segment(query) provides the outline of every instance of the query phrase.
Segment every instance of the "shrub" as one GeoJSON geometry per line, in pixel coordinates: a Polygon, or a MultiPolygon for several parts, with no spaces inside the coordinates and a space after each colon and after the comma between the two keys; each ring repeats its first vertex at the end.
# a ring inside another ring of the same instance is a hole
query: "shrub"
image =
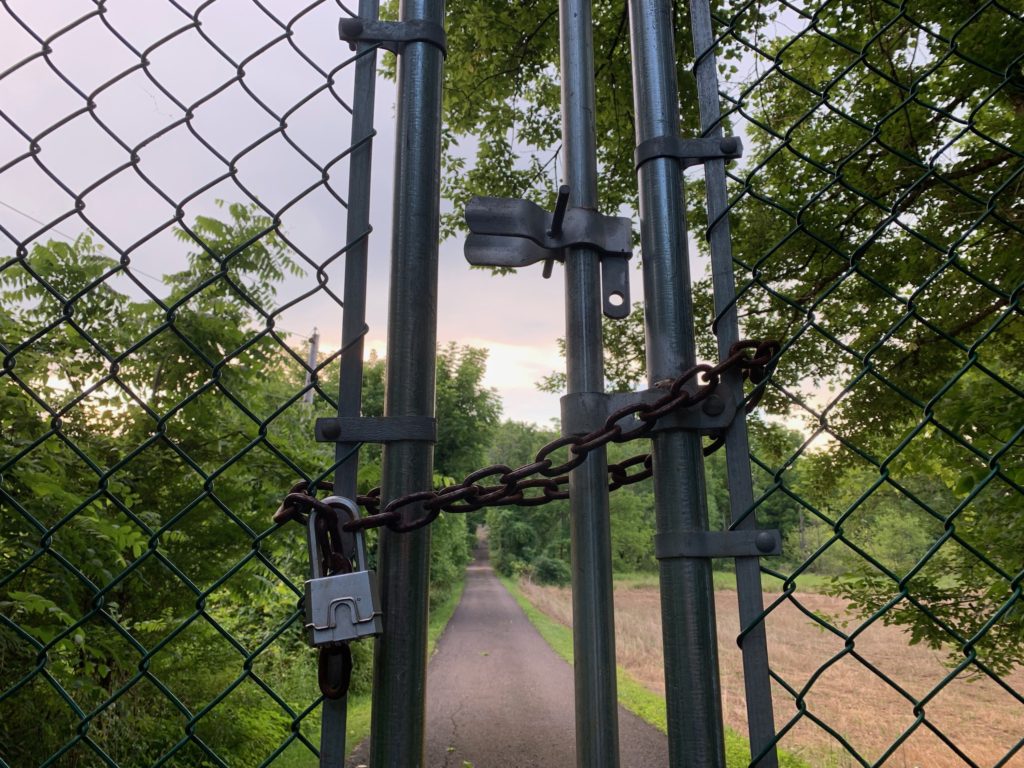
{"type": "Polygon", "coordinates": [[[544,556],[540,556],[532,562],[532,579],[541,584],[563,586],[571,581],[571,572],[568,564],[562,560],[544,556]]]}

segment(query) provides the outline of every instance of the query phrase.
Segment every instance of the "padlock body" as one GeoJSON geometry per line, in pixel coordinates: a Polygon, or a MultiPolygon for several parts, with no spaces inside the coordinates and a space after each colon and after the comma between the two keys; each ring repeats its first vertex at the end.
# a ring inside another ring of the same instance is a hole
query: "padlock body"
{"type": "Polygon", "coordinates": [[[305,626],[307,630],[309,643],[315,647],[381,634],[382,623],[376,573],[372,569],[311,579],[305,582],[305,626]]]}

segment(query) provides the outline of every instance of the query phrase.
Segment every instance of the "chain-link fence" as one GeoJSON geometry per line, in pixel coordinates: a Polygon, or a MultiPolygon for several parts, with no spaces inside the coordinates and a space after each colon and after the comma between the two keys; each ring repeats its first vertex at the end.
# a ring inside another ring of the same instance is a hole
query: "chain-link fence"
{"type": "MultiPolygon", "coordinates": [[[[317,745],[320,712],[314,661],[295,626],[307,555],[292,536],[271,536],[269,514],[295,479],[322,480],[336,467],[332,451],[311,441],[315,416],[335,414],[339,353],[325,344],[313,370],[307,332],[339,324],[345,257],[355,240],[346,226],[354,54],[339,55],[338,16],[355,14],[337,3],[175,2],[5,3],[0,18],[6,60],[0,75],[0,222],[5,248],[0,267],[0,500],[0,761],[12,765],[309,765],[317,745]]],[[[1016,765],[1024,758],[1024,599],[1024,492],[1021,291],[1024,269],[1020,187],[1024,166],[1024,11],[1018,3],[953,0],[739,3],[713,5],[726,131],[744,138],[745,158],[730,165],[730,217],[744,335],[784,341],[765,402],[771,417],[752,423],[757,516],[785,534],[784,556],[766,563],[766,618],[779,748],[814,765],[1016,765]]],[[[743,721],[742,693],[726,684],[726,722],[743,721]]],[[[691,222],[709,224],[696,185],[690,185],[691,222]]],[[[693,93],[683,89],[689,135],[699,133],[693,93]]],[[[680,49],[689,30],[680,8],[680,49]]]]}
{"type": "Polygon", "coordinates": [[[784,559],[766,564],[765,587],[777,589],[766,610],[779,745],[820,765],[1019,765],[1024,758],[1024,602],[1021,598],[1024,561],[1024,484],[1021,290],[1024,277],[1024,8],[1018,3],[949,0],[904,3],[872,0],[865,2],[712,3],[716,50],[724,70],[721,99],[726,131],[744,137],[745,158],[729,168],[730,213],[739,293],[737,304],[745,333],[786,340],[767,397],[773,415],[754,441],[759,522],[780,524],[787,533],[784,559]],[[808,642],[794,642],[793,626],[801,626],[808,642]]]}
{"type": "Polygon", "coordinates": [[[304,646],[296,621],[308,556],[297,535],[274,535],[270,515],[296,477],[317,482],[334,471],[334,450],[312,441],[314,417],[337,414],[341,314],[347,257],[367,235],[349,222],[355,64],[360,57],[338,39],[338,20],[355,14],[341,3],[157,2],[4,3],[0,24],[4,50],[0,89],[0,228],[4,239],[0,274],[0,477],[0,606],[0,765],[312,765],[319,745],[320,700],[314,656],[304,646]]]}

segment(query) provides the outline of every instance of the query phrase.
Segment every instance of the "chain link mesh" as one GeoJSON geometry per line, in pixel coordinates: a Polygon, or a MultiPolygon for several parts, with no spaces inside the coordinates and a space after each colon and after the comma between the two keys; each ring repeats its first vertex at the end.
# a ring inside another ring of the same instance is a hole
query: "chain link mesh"
{"type": "MultiPolygon", "coordinates": [[[[306,554],[273,534],[266,516],[297,475],[312,488],[334,469],[330,451],[310,442],[315,416],[333,415],[338,351],[308,369],[303,324],[340,316],[344,231],[350,55],[339,55],[337,3],[141,0],[129,4],[79,1],[60,4],[4,2],[0,22],[6,60],[0,72],[0,294],[0,500],[0,761],[10,765],[307,765],[315,748],[319,712],[314,659],[295,632],[306,554]]],[[[744,137],[746,157],[730,166],[730,205],[745,334],[785,341],[766,399],[787,437],[753,455],[758,515],[792,517],[783,560],[765,566],[777,589],[766,607],[780,748],[818,765],[1018,765],[1023,758],[1024,494],[1021,286],[1024,279],[1021,179],[1024,174],[1024,11],[1017,2],[944,0],[714,4],[727,132],[744,137]],[[796,663],[773,638],[794,621],[824,639],[796,663]],[[895,647],[913,641],[943,662],[913,670],[895,647]]]]}
{"type": "Polygon", "coordinates": [[[338,40],[338,20],[354,13],[338,2],[94,2],[4,2],[0,22],[4,50],[0,76],[0,301],[0,501],[0,765],[313,765],[320,715],[315,659],[295,630],[307,555],[291,537],[274,536],[268,518],[282,486],[298,476],[315,483],[334,471],[333,452],[310,441],[316,416],[335,415],[339,352],[325,344],[312,368],[307,362],[311,327],[340,328],[346,229],[354,54],[338,40]]]}
{"type": "Polygon", "coordinates": [[[763,617],[768,629],[779,746],[818,765],[1019,765],[1024,758],[1024,602],[1022,598],[1024,480],[1021,288],[1024,277],[1024,197],[1024,8],[1018,3],[949,0],[838,2],[712,2],[718,60],[724,62],[720,91],[725,131],[744,137],[745,159],[729,166],[730,208],[743,332],[786,340],[764,400],[787,431],[780,444],[755,443],[754,469],[761,520],[789,519],[783,560],[764,563],[770,601],[763,617]],[[786,648],[791,626],[820,638],[798,650],[786,648]]]}

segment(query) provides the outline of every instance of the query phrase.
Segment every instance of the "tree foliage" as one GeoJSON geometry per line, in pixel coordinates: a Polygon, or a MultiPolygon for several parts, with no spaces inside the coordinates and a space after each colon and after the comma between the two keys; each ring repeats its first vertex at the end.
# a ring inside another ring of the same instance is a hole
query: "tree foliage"
{"type": "Polygon", "coordinates": [[[753,163],[735,176],[746,195],[734,219],[734,248],[751,279],[741,300],[749,333],[790,339],[779,369],[779,384],[807,391],[807,382],[837,388],[824,421],[834,442],[827,450],[838,485],[819,484],[806,498],[825,515],[840,550],[855,542],[857,529],[872,534],[850,568],[862,577],[854,587],[838,589],[867,611],[902,591],[908,599],[884,619],[909,624],[914,638],[964,648],[992,617],[1010,607],[995,630],[981,633],[971,650],[997,669],[1024,661],[1024,609],[1008,605],[1020,567],[1024,528],[1007,513],[1024,495],[1018,478],[1024,466],[1015,435],[1024,419],[1024,401],[1016,372],[1023,338],[1017,296],[1024,277],[1021,197],[1011,192],[1020,182],[1022,137],[1024,17],[1001,6],[936,0],[899,6],[881,2],[831,4],[815,15],[813,32],[768,42],[763,52],[781,62],[764,75],[747,101],[753,163]],[[846,486],[843,505],[825,495],[846,486]],[[901,560],[885,553],[900,545],[906,550],[901,560]]]}
{"type": "MultiPolygon", "coordinates": [[[[1022,180],[1024,176],[1024,15],[1019,5],[971,0],[843,0],[794,4],[714,3],[726,129],[743,137],[746,157],[730,168],[731,221],[744,335],[783,339],[786,345],[764,406],[817,442],[755,461],[755,472],[772,478],[767,488],[804,526],[804,543],[819,541],[809,567],[858,575],[838,591],[865,610],[903,594],[884,619],[908,625],[916,640],[966,649],[1000,670],[1024,660],[1024,608],[1016,594],[1024,548],[1024,526],[1015,511],[1024,497],[1020,426],[1024,421],[1020,295],[1024,276],[1022,180]]],[[[557,35],[553,4],[539,1],[517,7],[455,2],[447,113],[452,138],[471,134],[480,147],[474,162],[452,150],[448,194],[459,205],[471,194],[525,196],[544,203],[553,188],[546,166],[559,146],[557,35]],[[483,35],[487,45],[464,45],[470,36],[483,35]]],[[[625,3],[597,3],[593,6],[601,202],[608,211],[635,205],[634,140],[625,3]]],[[[608,380],[613,388],[630,388],[643,368],[641,317],[604,326],[611,350],[608,380]]],[[[697,135],[691,40],[686,9],[678,3],[674,15],[684,135],[697,135]]],[[[710,280],[694,286],[703,355],[712,356],[710,280]]],[[[688,184],[688,217],[695,235],[707,225],[701,180],[688,184]]],[[[545,386],[558,389],[563,381],[554,375],[545,386]]]]}
{"type": "MultiPolygon", "coordinates": [[[[2,595],[4,688],[25,683],[5,704],[2,739],[14,764],[38,764],[75,735],[79,711],[92,715],[89,737],[123,764],[148,763],[178,742],[185,712],[198,712],[244,676],[239,662],[295,611],[297,596],[268,571],[269,563],[301,582],[302,551],[270,544],[254,547],[283,488],[293,481],[296,464],[312,470],[326,458],[307,440],[314,413],[294,408],[285,420],[271,417],[302,385],[302,371],[289,362],[274,339],[253,330],[253,304],[270,304],[276,283],[296,268],[266,222],[243,206],[230,206],[228,221],[200,218],[191,229],[203,248],[190,252],[186,269],[167,277],[167,295],[156,301],[134,299],[112,286],[120,268],[87,234],[73,243],[42,243],[2,274],[2,344],[9,363],[0,396],[4,515],[0,524],[0,568],[6,577],[2,595]]],[[[252,683],[240,685],[231,700],[254,715],[231,720],[215,712],[196,723],[211,749],[251,761],[290,728],[290,717],[278,707],[268,708],[252,683]]],[[[297,637],[290,633],[253,663],[259,674],[273,677],[288,668],[290,654],[307,661],[297,637]]],[[[89,762],[81,745],[70,752],[69,766],[89,762]]],[[[211,758],[186,750],[195,765],[211,758]]]]}
{"type": "MultiPolygon", "coordinates": [[[[501,402],[495,391],[483,385],[488,350],[450,343],[439,348],[436,360],[436,409],[438,421],[438,437],[434,457],[434,483],[436,487],[452,484],[486,463],[486,453],[500,418],[501,402]]],[[[466,515],[443,513],[431,527],[431,604],[443,601],[460,580],[469,557],[466,515]]],[[[372,356],[364,368],[363,413],[368,416],[382,416],[383,412],[386,360],[372,356]]],[[[360,471],[361,490],[366,491],[380,483],[380,447],[367,446],[365,458],[369,458],[360,471]]]]}
{"type": "MultiPolygon", "coordinates": [[[[306,357],[266,322],[280,282],[299,271],[268,219],[244,206],[230,205],[223,218],[201,217],[180,237],[189,249],[186,268],[165,277],[163,293],[144,295],[123,280],[123,268],[90,237],[41,244],[0,271],[0,348],[6,363],[0,382],[0,671],[0,690],[13,692],[0,705],[0,755],[11,765],[38,765],[74,741],[86,717],[91,741],[122,765],[153,764],[182,740],[190,718],[196,717],[194,732],[211,753],[188,740],[170,761],[184,765],[235,765],[257,765],[291,736],[294,719],[317,698],[315,656],[306,646],[295,617],[308,567],[304,533],[292,524],[275,531],[269,517],[297,477],[318,478],[332,466],[333,451],[312,439],[315,418],[332,414],[332,404],[321,397],[313,406],[302,402],[306,357]]],[[[486,355],[480,350],[450,346],[440,351],[438,385],[438,480],[482,461],[483,445],[501,410],[496,394],[482,386],[486,355]]],[[[431,597],[440,599],[454,587],[468,558],[464,517],[447,515],[432,528],[431,597]]],[[[369,362],[364,383],[368,416],[383,402],[384,360],[369,362]]],[[[354,692],[368,691],[372,645],[355,642],[354,692]]],[[[364,448],[361,464],[363,488],[379,479],[379,453],[364,448]]],[[[60,764],[92,765],[96,759],[81,741],[60,764]]],[[[337,361],[322,360],[321,381],[337,380],[337,361]]],[[[315,744],[318,724],[315,714],[303,721],[302,732],[315,744]]]]}
{"type": "MultiPolygon", "coordinates": [[[[566,564],[569,560],[569,522],[567,501],[554,501],[528,510],[514,506],[488,508],[485,515],[491,561],[498,571],[507,575],[526,573],[541,558],[560,561],[566,564]]],[[[488,463],[517,467],[532,462],[539,448],[557,436],[557,432],[527,423],[508,420],[498,426],[487,455],[488,463]]]]}

